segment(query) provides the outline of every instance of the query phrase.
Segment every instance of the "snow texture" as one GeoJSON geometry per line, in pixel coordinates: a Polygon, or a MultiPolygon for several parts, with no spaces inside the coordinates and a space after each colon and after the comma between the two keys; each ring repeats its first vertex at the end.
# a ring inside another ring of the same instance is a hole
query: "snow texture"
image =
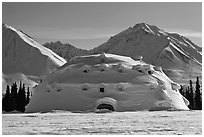
{"type": "Polygon", "coordinates": [[[48,113],[12,114],[2,114],[2,134],[5,135],[202,135],[202,111],[156,111],[150,112],[146,111],[130,112],[123,112],[101,113],[73,113],[66,111],[59,111],[55,110],[48,113]]]}
{"type": "Polygon", "coordinates": [[[79,56],[74,58],[54,72],[50,74],[36,87],[35,86],[31,101],[26,107],[26,112],[46,112],[55,109],[59,110],[78,111],[105,111],[102,109],[114,109],[114,111],[128,111],[151,110],[188,110],[188,101],[180,94],[178,90],[180,86],[168,78],[163,72],[161,68],[145,63],[141,59],[135,60],[129,57],[103,53],[99,54],[86,56],[79,56]],[[103,108],[98,109],[99,105],[105,106],[103,108]]]}

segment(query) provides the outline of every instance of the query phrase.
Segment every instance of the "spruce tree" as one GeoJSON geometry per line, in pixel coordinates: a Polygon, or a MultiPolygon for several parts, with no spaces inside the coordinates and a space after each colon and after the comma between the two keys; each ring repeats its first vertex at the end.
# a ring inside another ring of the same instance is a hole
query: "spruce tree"
{"type": "Polygon", "coordinates": [[[198,110],[202,110],[202,101],[200,89],[199,79],[197,76],[196,84],[195,97],[195,108],[198,110]]]}
{"type": "Polygon", "coordinates": [[[189,97],[189,85],[186,89],[185,93],[185,97],[189,102],[190,104],[189,97]]]}
{"type": "Polygon", "coordinates": [[[190,81],[190,92],[189,90],[190,94],[189,92],[189,97],[190,107],[189,105],[190,109],[194,109],[194,97],[193,84],[191,79],[190,81]]]}
{"type": "Polygon", "coordinates": [[[23,87],[22,92],[23,90],[22,95],[22,101],[23,99],[22,104],[22,108],[23,112],[22,110],[23,113],[25,111],[26,101],[26,95],[25,84],[23,84],[23,87]]]}
{"type": "Polygon", "coordinates": [[[180,87],[179,92],[182,93],[180,94],[184,96],[183,86],[181,84],[180,87]]]}
{"type": "Polygon", "coordinates": [[[17,86],[16,82],[14,83],[13,84],[11,88],[11,99],[10,102],[11,100],[10,104],[11,102],[10,106],[11,110],[10,111],[16,110],[17,108],[17,86]]]}
{"type": "Polygon", "coordinates": [[[24,105],[27,105],[29,103],[30,99],[30,94],[29,87],[27,87],[27,93],[26,100],[26,104],[24,105]]]}
{"type": "Polygon", "coordinates": [[[5,95],[3,96],[2,103],[2,110],[7,112],[11,110],[10,106],[10,102],[11,102],[10,98],[11,94],[10,96],[11,92],[10,94],[10,88],[8,84],[7,87],[5,95]]]}
{"type": "Polygon", "coordinates": [[[17,110],[20,111],[21,107],[21,96],[22,92],[21,94],[22,90],[22,82],[20,80],[20,84],[19,89],[17,95],[17,110]]]}
{"type": "Polygon", "coordinates": [[[25,111],[25,104],[26,100],[25,89],[25,85],[24,83],[22,87],[20,91],[19,89],[18,96],[18,111],[23,112],[25,111]]]}

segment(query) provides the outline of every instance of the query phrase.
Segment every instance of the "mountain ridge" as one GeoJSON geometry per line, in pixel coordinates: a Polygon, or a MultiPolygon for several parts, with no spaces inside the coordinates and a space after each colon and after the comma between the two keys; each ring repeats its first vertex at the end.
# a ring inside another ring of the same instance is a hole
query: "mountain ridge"
{"type": "Polygon", "coordinates": [[[21,31],[19,31],[12,27],[5,24],[3,24],[2,33],[3,37],[2,38],[2,46],[3,44],[2,51],[3,72],[6,73],[24,72],[27,71],[27,74],[32,75],[42,75],[46,73],[48,73],[54,69],[66,63],[66,61],[51,50],[43,46],[38,43],[31,37],[21,31]],[[35,69],[32,72],[28,70],[33,68],[29,66],[34,64],[37,65],[38,63],[38,68],[43,68],[43,70],[35,69]],[[37,62],[43,61],[47,65],[42,65],[37,62]],[[17,70],[14,69],[16,68],[17,70]]]}
{"type": "Polygon", "coordinates": [[[68,43],[63,44],[59,41],[55,41],[57,42],[48,42],[42,45],[52,50],[60,56],[68,60],[70,60],[72,57],[82,55],[86,55],[88,52],[88,50],[86,50],[74,47],[74,46],[68,43]]]}
{"type": "Polygon", "coordinates": [[[11,82],[16,82],[21,81],[27,85],[27,86],[37,84],[35,83],[41,80],[45,75],[50,73],[54,71],[59,67],[66,63],[66,60],[61,57],[49,49],[36,42],[33,38],[22,31],[19,31],[12,27],[5,24],[2,24],[2,75],[3,73],[2,82],[2,88],[4,92],[4,90],[7,84],[11,85],[13,83],[11,82]]]}
{"type": "MultiPolygon", "coordinates": [[[[156,26],[143,23],[139,23],[115,35],[110,37],[107,41],[98,46],[83,53],[89,55],[94,54],[107,53],[120,55],[125,56],[129,56],[133,58],[137,58],[138,56],[142,56],[144,61],[150,64],[157,66],[161,66],[167,74],[175,76],[178,72],[181,77],[173,80],[179,80],[185,77],[185,73],[192,73],[192,78],[196,75],[201,75],[202,69],[202,48],[193,43],[192,41],[187,38],[176,33],[169,33],[161,29],[156,26]],[[171,74],[173,73],[177,70],[176,74],[171,74]],[[185,71],[181,74],[179,73],[185,71]]],[[[188,80],[188,77],[184,78],[188,80]]]]}
{"type": "MultiPolygon", "coordinates": [[[[175,77],[178,73],[179,77],[173,80],[179,80],[183,78],[190,78],[185,76],[185,72],[192,77],[199,75],[201,76],[202,68],[202,48],[193,43],[192,41],[187,38],[176,33],[169,33],[161,29],[156,26],[143,23],[139,23],[131,27],[130,27],[111,37],[105,42],[98,46],[94,48],[89,50],[85,50],[77,48],[70,44],[66,43],[64,44],[59,41],[53,42],[48,42],[42,45],[36,42],[33,38],[22,31],[18,31],[12,27],[3,24],[3,30],[6,26],[16,33],[15,35],[21,38],[29,44],[35,47],[43,49],[46,48],[46,50],[40,50],[40,53],[48,54],[50,55],[49,59],[55,59],[60,60],[60,62],[65,62],[64,58],[68,61],[75,56],[79,56],[104,53],[108,53],[131,57],[132,58],[137,58],[142,56],[144,61],[150,64],[157,66],[161,66],[167,74],[169,76],[173,75],[175,77]]],[[[13,35],[10,35],[2,37],[13,37],[14,41],[9,41],[15,43],[15,39],[13,35]]],[[[58,67],[64,65],[61,63],[58,67]]],[[[12,54],[15,56],[15,53],[12,54]]]]}

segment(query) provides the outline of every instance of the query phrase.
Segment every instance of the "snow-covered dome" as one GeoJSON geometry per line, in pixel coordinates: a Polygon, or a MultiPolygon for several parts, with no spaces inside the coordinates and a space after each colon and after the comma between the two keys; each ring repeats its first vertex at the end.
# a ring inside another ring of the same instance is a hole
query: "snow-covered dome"
{"type": "Polygon", "coordinates": [[[26,112],[31,112],[48,111],[56,109],[72,111],[96,111],[106,109],[113,111],[127,111],[150,110],[163,110],[167,109],[182,110],[188,110],[188,101],[178,92],[179,85],[168,78],[163,72],[161,68],[146,63],[141,60],[135,60],[129,57],[103,53],[101,54],[75,57],[61,67],[55,72],[47,76],[35,89],[30,103],[26,107],[26,112]]]}

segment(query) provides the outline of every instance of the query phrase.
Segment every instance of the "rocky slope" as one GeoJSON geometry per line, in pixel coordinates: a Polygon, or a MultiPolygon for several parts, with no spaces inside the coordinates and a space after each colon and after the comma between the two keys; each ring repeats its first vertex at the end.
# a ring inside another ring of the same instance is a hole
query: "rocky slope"
{"type": "Polygon", "coordinates": [[[50,49],[56,53],[60,56],[68,60],[69,60],[73,57],[75,56],[79,56],[88,54],[88,50],[85,50],[77,48],[68,43],[64,44],[59,41],[55,42],[52,42],[43,44],[43,46],[44,46],[50,49]]]}

